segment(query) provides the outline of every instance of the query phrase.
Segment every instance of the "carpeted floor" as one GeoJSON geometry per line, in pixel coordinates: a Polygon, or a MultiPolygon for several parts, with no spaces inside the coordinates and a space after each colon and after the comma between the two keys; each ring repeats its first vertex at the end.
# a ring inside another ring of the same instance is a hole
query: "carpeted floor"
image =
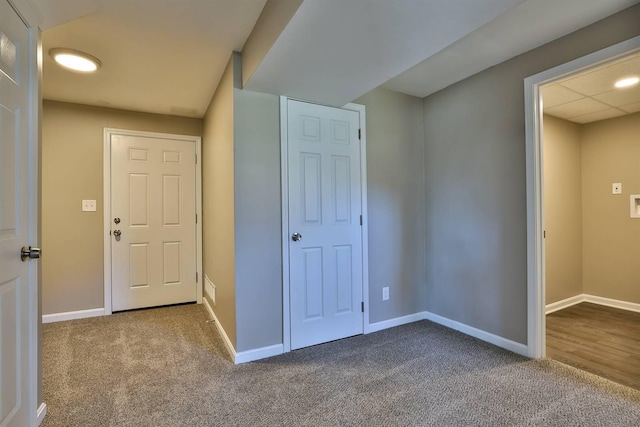
{"type": "Polygon", "coordinates": [[[110,316],[44,325],[44,398],[49,408],[43,426],[363,426],[640,426],[640,392],[622,386],[549,360],[531,361],[454,331],[426,321],[300,350],[262,361],[236,366],[232,364],[203,306],[189,305],[117,314],[110,316]]]}

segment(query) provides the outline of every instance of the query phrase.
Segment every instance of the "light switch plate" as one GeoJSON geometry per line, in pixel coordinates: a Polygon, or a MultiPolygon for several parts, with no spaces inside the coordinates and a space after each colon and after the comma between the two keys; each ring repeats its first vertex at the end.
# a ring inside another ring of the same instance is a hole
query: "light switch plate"
{"type": "Polygon", "coordinates": [[[622,183],[613,183],[612,186],[612,194],[622,194],[622,183]]]}
{"type": "Polygon", "coordinates": [[[96,200],[82,200],[82,211],[87,212],[95,212],[96,210],[96,200]]]}
{"type": "Polygon", "coordinates": [[[384,301],[389,300],[389,287],[383,287],[382,290],[382,300],[384,301]]]}

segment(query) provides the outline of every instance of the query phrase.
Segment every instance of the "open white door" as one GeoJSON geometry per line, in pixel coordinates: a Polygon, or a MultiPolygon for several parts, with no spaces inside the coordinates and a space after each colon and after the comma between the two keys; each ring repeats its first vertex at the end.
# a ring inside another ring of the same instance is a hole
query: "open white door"
{"type": "Polygon", "coordinates": [[[288,193],[290,294],[291,350],[363,333],[363,251],[361,217],[362,211],[361,160],[358,112],[296,101],[288,100],[288,193]]]}
{"type": "MultiPolygon", "coordinates": [[[[35,166],[37,141],[33,137],[34,118],[30,113],[31,104],[30,99],[32,79],[30,71],[36,60],[29,29],[6,0],[0,0],[0,334],[0,426],[13,427],[31,426],[35,424],[36,361],[37,351],[36,331],[37,317],[37,263],[30,260],[28,248],[30,244],[35,244],[36,232],[36,214],[35,197],[37,177],[35,166]],[[27,255],[21,260],[21,247],[27,247],[27,255]]],[[[37,255],[33,250],[32,257],[37,255]]]]}

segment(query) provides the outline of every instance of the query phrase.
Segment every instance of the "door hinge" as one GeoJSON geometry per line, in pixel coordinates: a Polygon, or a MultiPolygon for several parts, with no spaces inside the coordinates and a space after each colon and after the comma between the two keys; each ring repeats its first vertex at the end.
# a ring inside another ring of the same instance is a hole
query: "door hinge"
{"type": "Polygon", "coordinates": [[[196,165],[198,161],[198,157],[196,153],[195,155],[195,161],[196,165]]]}
{"type": "Polygon", "coordinates": [[[543,238],[546,238],[546,230],[544,230],[543,233],[543,238]]]}
{"type": "Polygon", "coordinates": [[[358,139],[361,140],[361,129],[358,129],[358,139]]]}
{"type": "Polygon", "coordinates": [[[198,222],[198,216],[199,215],[195,214],[195,219],[196,225],[198,222]]]}
{"type": "Polygon", "coordinates": [[[361,312],[364,313],[364,302],[361,302],[361,312]]]}
{"type": "Polygon", "coordinates": [[[198,278],[199,278],[198,272],[196,272],[196,284],[198,282],[198,278]]]}
{"type": "Polygon", "coordinates": [[[364,216],[360,215],[360,224],[362,227],[363,223],[363,217],[364,216]]]}

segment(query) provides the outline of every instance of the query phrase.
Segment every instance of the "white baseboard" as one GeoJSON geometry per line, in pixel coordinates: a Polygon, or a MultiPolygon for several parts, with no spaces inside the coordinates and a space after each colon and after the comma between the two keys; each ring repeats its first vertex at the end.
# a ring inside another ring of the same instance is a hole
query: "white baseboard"
{"type": "Polygon", "coordinates": [[[217,329],[220,334],[231,357],[235,364],[236,352],[226,332],[220,323],[215,314],[207,298],[203,298],[203,303],[205,307],[213,319],[217,329]]]}
{"type": "Polygon", "coordinates": [[[399,326],[410,323],[426,319],[425,318],[424,312],[416,313],[395,318],[366,325],[365,324],[364,333],[366,334],[375,332],[394,327],[399,326]]]}
{"type": "Polygon", "coordinates": [[[562,310],[585,301],[585,294],[581,294],[568,298],[552,303],[545,305],[545,314],[550,314],[557,311],[562,310]]]}
{"type": "Polygon", "coordinates": [[[588,302],[592,303],[611,307],[624,310],[636,312],[640,312],[640,304],[613,299],[602,297],[587,294],[583,294],[584,302],[588,302]]]}
{"type": "Polygon", "coordinates": [[[274,345],[246,351],[238,352],[235,357],[235,364],[240,364],[258,360],[274,356],[283,354],[284,350],[283,343],[274,345]]]}
{"type": "Polygon", "coordinates": [[[587,302],[619,309],[636,312],[640,312],[640,304],[603,297],[586,294],[581,294],[553,303],[545,305],[545,314],[549,314],[572,306],[583,302],[587,302]]]}
{"type": "Polygon", "coordinates": [[[518,354],[526,356],[528,351],[527,345],[516,342],[467,325],[444,317],[427,311],[426,311],[378,322],[365,326],[365,333],[370,333],[397,326],[422,320],[428,320],[458,331],[490,343],[518,354]]]}
{"type": "Polygon", "coordinates": [[[43,402],[39,407],[37,411],[37,425],[40,426],[44,419],[46,415],[47,411],[47,407],[46,403],[43,402]]]}
{"type": "Polygon", "coordinates": [[[425,319],[439,324],[490,343],[513,352],[524,356],[528,356],[528,349],[527,345],[519,343],[467,325],[441,316],[427,311],[424,312],[425,319]]]}
{"type": "Polygon", "coordinates": [[[224,329],[218,320],[208,300],[204,297],[203,303],[208,312],[213,318],[218,331],[223,339],[225,345],[235,364],[241,364],[282,354],[284,351],[283,344],[278,344],[266,347],[239,352],[236,351],[224,329]]]}
{"type": "Polygon", "coordinates": [[[97,308],[95,309],[81,310],[77,311],[58,313],[43,315],[42,318],[42,323],[51,323],[55,322],[71,320],[87,318],[93,317],[104,316],[105,312],[104,308],[97,308]]]}

